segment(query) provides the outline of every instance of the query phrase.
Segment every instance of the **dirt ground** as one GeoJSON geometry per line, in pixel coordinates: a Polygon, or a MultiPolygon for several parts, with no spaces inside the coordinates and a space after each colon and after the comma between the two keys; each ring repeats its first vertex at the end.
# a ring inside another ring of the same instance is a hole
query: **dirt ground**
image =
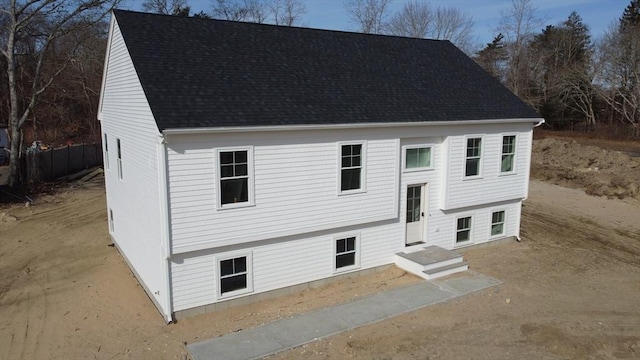
{"type": "MultiPolygon", "coordinates": [[[[523,211],[522,242],[468,250],[464,255],[472,269],[502,280],[501,285],[460,298],[317,341],[272,357],[276,359],[326,359],[343,358],[366,359],[501,359],[525,358],[548,359],[640,359],[640,204],[633,195],[622,200],[588,195],[577,184],[573,189],[533,180],[523,211]]],[[[292,315],[421,280],[394,268],[371,275],[341,281],[292,295],[182,320],[167,326],[108,239],[103,186],[97,182],[79,188],[67,187],[40,197],[30,207],[23,204],[0,207],[0,359],[185,359],[185,344],[252,327],[292,315]]],[[[555,149],[542,150],[536,140],[537,151],[548,152],[555,149]]]]}

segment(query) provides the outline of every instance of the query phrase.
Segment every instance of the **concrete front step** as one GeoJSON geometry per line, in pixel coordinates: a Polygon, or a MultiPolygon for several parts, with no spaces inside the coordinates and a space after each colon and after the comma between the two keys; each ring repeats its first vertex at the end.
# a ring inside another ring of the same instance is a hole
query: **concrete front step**
{"type": "Polygon", "coordinates": [[[397,266],[416,275],[429,280],[455,273],[467,270],[468,265],[460,254],[435,246],[429,246],[419,251],[413,251],[408,253],[404,252],[397,253],[395,257],[395,262],[397,266]]]}

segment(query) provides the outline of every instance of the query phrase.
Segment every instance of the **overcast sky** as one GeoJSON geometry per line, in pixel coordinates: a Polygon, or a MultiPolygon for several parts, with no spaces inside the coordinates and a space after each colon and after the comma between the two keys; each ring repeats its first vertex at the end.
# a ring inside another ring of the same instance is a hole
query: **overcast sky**
{"type": "MultiPolygon", "coordinates": [[[[566,19],[571,12],[575,10],[589,27],[593,38],[599,37],[610,22],[619,18],[630,0],[533,0],[534,5],[538,8],[540,14],[547,19],[546,24],[555,24],[566,19]]],[[[491,41],[495,33],[495,28],[499,23],[501,11],[510,8],[511,0],[431,0],[430,3],[434,6],[454,6],[466,12],[473,17],[475,24],[475,34],[478,42],[484,44],[491,41]]],[[[356,27],[349,22],[348,16],[343,6],[344,0],[301,0],[306,5],[307,13],[303,15],[303,25],[307,27],[334,30],[354,31],[356,27]]],[[[202,11],[211,12],[213,0],[186,0],[194,12],[202,11]]],[[[123,7],[133,10],[141,10],[142,0],[128,0],[123,7]]],[[[402,7],[403,3],[410,0],[392,0],[392,12],[402,7]]]]}

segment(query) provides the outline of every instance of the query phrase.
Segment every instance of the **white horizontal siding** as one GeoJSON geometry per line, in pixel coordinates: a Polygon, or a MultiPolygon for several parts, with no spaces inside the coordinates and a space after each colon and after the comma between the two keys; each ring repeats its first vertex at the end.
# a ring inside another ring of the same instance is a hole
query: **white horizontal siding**
{"type": "Polygon", "coordinates": [[[529,163],[531,147],[531,125],[520,125],[518,129],[512,126],[508,128],[489,128],[482,132],[472,133],[470,137],[482,137],[481,174],[479,178],[465,178],[464,174],[466,159],[466,135],[450,136],[447,141],[448,154],[442,154],[447,157],[447,167],[441,178],[446,180],[440,205],[443,210],[454,209],[496,202],[522,199],[526,197],[529,172],[529,163]],[[510,174],[500,174],[502,135],[516,135],[515,172],[510,174]]]}
{"type": "Polygon", "coordinates": [[[108,64],[105,75],[101,106],[101,121],[102,131],[107,134],[109,145],[109,169],[105,169],[105,180],[108,207],[113,211],[114,231],[112,235],[120,249],[151,294],[161,305],[160,297],[164,296],[162,280],[161,223],[160,214],[158,162],[157,155],[157,139],[159,135],[154,119],[125,44],[117,24],[114,20],[111,36],[110,51],[108,55],[108,64]],[[116,138],[121,140],[123,180],[118,177],[116,138]]]}
{"type": "Polygon", "coordinates": [[[349,139],[349,134],[319,133],[310,144],[300,144],[307,136],[303,131],[283,140],[278,134],[241,134],[195,138],[191,137],[173,137],[169,139],[168,152],[172,240],[174,252],[197,243],[211,247],[258,240],[335,227],[339,222],[343,227],[346,223],[355,224],[397,217],[397,173],[398,141],[394,139],[366,139],[355,133],[349,139]],[[255,206],[231,209],[217,209],[216,148],[247,146],[253,145],[254,162],[255,206]],[[338,195],[339,159],[339,149],[337,143],[346,139],[366,141],[366,192],[346,195],[338,195]]]}

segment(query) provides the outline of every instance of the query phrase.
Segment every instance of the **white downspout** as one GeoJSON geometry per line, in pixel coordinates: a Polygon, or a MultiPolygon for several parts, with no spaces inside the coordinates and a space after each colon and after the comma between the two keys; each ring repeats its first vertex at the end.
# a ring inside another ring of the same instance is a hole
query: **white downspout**
{"type": "Polygon", "coordinates": [[[158,163],[159,185],[161,228],[161,248],[163,268],[162,270],[163,290],[163,296],[161,296],[161,301],[164,312],[163,314],[167,323],[173,322],[172,313],[171,289],[170,276],[171,248],[170,237],[169,203],[168,198],[168,174],[166,150],[166,139],[162,135],[158,137],[158,163]]]}

